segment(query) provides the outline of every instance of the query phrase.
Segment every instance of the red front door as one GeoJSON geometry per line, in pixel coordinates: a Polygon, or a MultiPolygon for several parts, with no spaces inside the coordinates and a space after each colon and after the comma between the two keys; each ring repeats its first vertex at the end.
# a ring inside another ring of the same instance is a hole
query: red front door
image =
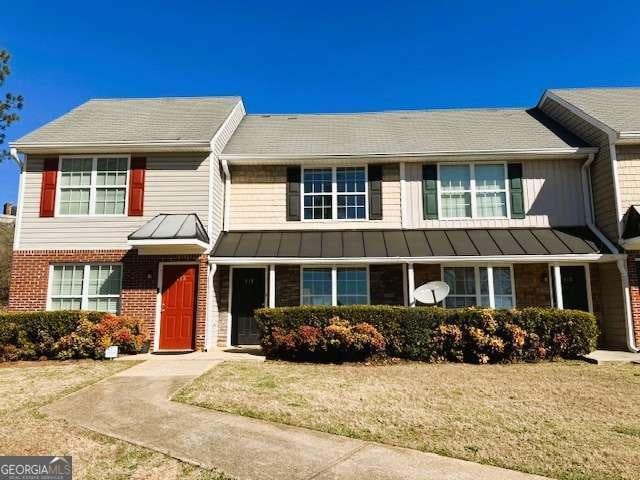
{"type": "Polygon", "coordinates": [[[163,269],[162,282],[162,293],[160,335],[159,349],[189,350],[194,348],[194,329],[196,306],[196,295],[197,273],[198,267],[194,265],[165,265],[163,269]]]}

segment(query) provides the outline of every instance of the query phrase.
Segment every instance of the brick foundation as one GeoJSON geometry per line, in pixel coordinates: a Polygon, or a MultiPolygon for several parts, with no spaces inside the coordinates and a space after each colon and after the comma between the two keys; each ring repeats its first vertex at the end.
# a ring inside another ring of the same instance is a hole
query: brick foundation
{"type": "Polygon", "coordinates": [[[147,325],[153,340],[155,333],[155,323],[158,277],[158,266],[160,262],[189,262],[198,261],[199,266],[197,294],[195,345],[199,350],[204,347],[206,309],[207,274],[207,255],[161,256],[139,256],[136,250],[74,250],[72,251],[17,251],[13,253],[9,306],[9,310],[42,310],[46,309],[49,267],[50,264],[76,263],[123,263],[123,273],[121,299],[121,313],[143,319],[147,325]]]}

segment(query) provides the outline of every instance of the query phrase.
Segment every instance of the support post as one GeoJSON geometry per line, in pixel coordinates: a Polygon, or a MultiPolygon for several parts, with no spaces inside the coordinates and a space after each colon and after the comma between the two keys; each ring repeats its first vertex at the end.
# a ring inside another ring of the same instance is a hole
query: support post
{"type": "Polygon", "coordinates": [[[275,287],[275,265],[270,263],[269,268],[269,277],[268,282],[269,286],[268,305],[270,309],[275,307],[276,290],[275,292],[276,285],[275,287]]]}
{"type": "Polygon", "coordinates": [[[409,306],[414,307],[415,305],[414,291],[415,289],[414,267],[413,263],[408,263],[407,268],[408,293],[408,300],[409,306]]]}
{"type": "Polygon", "coordinates": [[[556,308],[560,309],[560,310],[564,309],[563,302],[562,292],[561,273],[559,265],[556,264],[552,266],[554,278],[555,292],[555,296],[556,308]]]}

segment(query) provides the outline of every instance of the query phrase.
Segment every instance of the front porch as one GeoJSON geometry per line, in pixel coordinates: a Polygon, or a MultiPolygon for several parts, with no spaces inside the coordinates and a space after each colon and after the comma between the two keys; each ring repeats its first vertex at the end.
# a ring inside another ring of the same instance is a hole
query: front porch
{"type": "MultiPolygon", "coordinates": [[[[211,262],[214,266],[212,317],[218,346],[257,343],[258,337],[252,313],[255,308],[309,305],[374,304],[416,306],[413,294],[416,287],[432,281],[446,281],[451,292],[441,305],[445,307],[482,306],[493,308],[549,307],[590,311],[597,316],[602,332],[600,343],[602,347],[624,349],[626,345],[624,292],[622,278],[616,262],[618,258],[585,232],[569,234],[548,229],[482,231],[495,245],[466,242],[458,236],[446,233],[439,239],[449,241],[447,255],[438,255],[437,248],[446,248],[445,243],[428,242],[435,231],[405,231],[389,236],[387,232],[361,232],[362,250],[359,255],[344,256],[352,247],[345,239],[346,235],[358,239],[357,232],[312,232],[226,233],[212,253],[211,262]],[[526,239],[526,233],[538,243],[529,242],[527,251],[518,242],[519,253],[503,254],[507,242],[526,239]],[[322,241],[341,236],[341,258],[332,255],[337,251],[322,241]],[[319,239],[320,247],[314,256],[301,256],[301,251],[313,251],[315,247],[302,239],[308,240],[319,239]],[[431,256],[414,255],[421,236],[431,256]],[[397,242],[405,242],[406,257],[389,255],[400,248],[397,242]],[[277,253],[268,257],[260,257],[255,254],[262,250],[277,253]],[[371,255],[376,237],[380,240],[376,256],[371,255]],[[490,248],[496,248],[491,255],[479,255],[490,248]],[[467,255],[458,255],[461,245],[465,246],[467,255]],[[278,255],[284,244],[287,257],[278,255]],[[297,238],[299,245],[286,245],[297,238]],[[278,245],[267,245],[265,237],[278,245]],[[245,254],[246,245],[250,245],[250,255],[245,254]],[[321,255],[332,250],[331,257],[321,255]],[[293,250],[299,254],[292,259],[293,250]]],[[[468,239],[481,237],[480,231],[468,231],[468,239]]]]}

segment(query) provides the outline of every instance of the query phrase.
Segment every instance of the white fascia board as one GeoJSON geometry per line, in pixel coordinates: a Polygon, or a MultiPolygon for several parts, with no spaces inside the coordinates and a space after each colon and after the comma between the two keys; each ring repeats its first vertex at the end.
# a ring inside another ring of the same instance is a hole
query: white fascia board
{"type": "Polygon", "coordinates": [[[604,123],[598,120],[573,104],[552,92],[548,90],[546,90],[543,95],[538,104],[539,109],[547,99],[551,99],[576,115],[585,121],[606,133],[610,136],[618,137],[619,133],[604,123]]]}
{"type": "Polygon", "coordinates": [[[128,240],[128,245],[133,247],[137,247],[141,246],[145,247],[162,246],[196,246],[200,247],[205,251],[209,246],[208,244],[199,240],[193,239],[145,239],[143,240],[128,240]]]}
{"type": "Polygon", "coordinates": [[[551,263],[599,262],[598,263],[615,261],[626,256],[618,254],[567,254],[565,255],[555,255],[471,256],[391,257],[346,257],[326,258],[272,257],[211,257],[208,262],[223,265],[277,264],[387,264],[410,263],[429,263],[433,264],[444,263],[465,263],[470,264],[495,263],[551,263]]]}
{"type": "Polygon", "coordinates": [[[581,157],[596,153],[599,149],[595,147],[579,147],[577,148],[520,149],[451,151],[411,152],[360,153],[328,154],[283,154],[269,155],[257,154],[253,155],[235,154],[220,154],[219,159],[227,161],[231,164],[278,164],[298,162],[307,160],[342,159],[349,161],[360,159],[367,161],[377,158],[382,162],[392,158],[401,158],[405,161],[412,161],[419,162],[423,158],[435,158],[486,157],[506,157],[513,158],[513,156],[532,157],[566,156],[581,157]]]}

